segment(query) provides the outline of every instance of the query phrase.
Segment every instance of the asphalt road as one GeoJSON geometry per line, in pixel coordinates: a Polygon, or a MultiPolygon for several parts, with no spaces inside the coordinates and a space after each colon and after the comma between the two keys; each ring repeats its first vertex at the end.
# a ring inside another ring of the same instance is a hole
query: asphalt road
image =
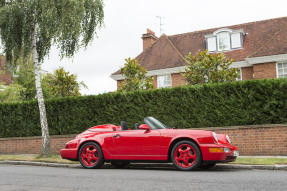
{"type": "Polygon", "coordinates": [[[93,169],[91,170],[79,168],[60,168],[50,167],[30,166],[0,165],[0,191],[10,190],[21,191],[53,191],[76,190],[93,190],[102,191],[106,190],[110,191],[114,190],[133,191],[149,190],[156,191],[165,190],[163,191],[174,190],[218,190],[222,191],[226,190],[230,191],[243,190],[282,190],[287,191],[287,171],[255,170],[243,170],[231,169],[227,170],[219,169],[201,171],[185,172],[175,170],[171,168],[136,168],[116,169],[107,167],[103,169],[93,169]]]}

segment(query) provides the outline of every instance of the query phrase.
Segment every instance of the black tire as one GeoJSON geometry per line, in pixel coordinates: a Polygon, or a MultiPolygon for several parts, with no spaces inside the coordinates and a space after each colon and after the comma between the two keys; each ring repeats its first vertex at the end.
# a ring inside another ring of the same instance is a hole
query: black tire
{"type": "Polygon", "coordinates": [[[122,168],[130,164],[129,163],[128,161],[111,161],[111,163],[114,167],[118,168],[122,168]]]}
{"type": "Polygon", "coordinates": [[[186,140],[182,141],[181,141],[175,144],[172,149],[171,156],[170,156],[173,163],[175,167],[179,169],[179,170],[188,171],[197,169],[201,164],[202,162],[202,157],[201,152],[199,148],[194,142],[186,140]],[[185,145],[188,145],[189,148],[193,148],[191,151],[193,155],[196,154],[195,159],[188,159],[188,164],[191,165],[186,167],[180,166],[179,162],[176,161],[175,157],[175,153],[178,147],[183,146],[183,149],[185,145]],[[189,164],[190,163],[192,164],[189,164]]]}
{"type": "Polygon", "coordinates": [[[100,168],[104,163],[104,159],[101,147],[96,143],[94,142],[88,142],[84,144],[83,144],[80,149],[78,153],[78,159],[81,165],[85,168],[89,169],[100,168]],[[95,163],[95,164],[89,165],[85,164],[88,162],[82,160],[86,160],[81,157],[83,150],[83,149],[87,147],[90,146],[96,148],[97,152],[97,155],[98,159],[95,163]]]}
{"type": "Polygon", "coordinates": [[[205,163],[207,164],[203,164],[198,168],[203,169],[211,169],[215,167],[216,165],[216,163],[205,163]]]}

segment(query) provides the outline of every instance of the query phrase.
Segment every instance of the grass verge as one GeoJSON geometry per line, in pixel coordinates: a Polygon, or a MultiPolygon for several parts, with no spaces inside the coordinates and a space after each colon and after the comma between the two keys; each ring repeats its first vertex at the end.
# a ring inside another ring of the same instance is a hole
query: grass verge
{"type": "Polygon", "coordinates": [[[62,159],[60,155],[50,155],[46,156],[38,155],[29,154],[25,155],[0,155],[0,161],[10,160],[13,161],[24,161],[41,162],[59,163],[70,164],[78,164],[78,162],[68,160],[64,159],[62,159]]]}
{"type": "Polygon", "coordinates": [[[286,165],[287,163],[287,158],[242,158],[238,157],[236,161],[231,163],[232,164],[238,164],[255,165],[274,165],[279,164],[286,165]]]}

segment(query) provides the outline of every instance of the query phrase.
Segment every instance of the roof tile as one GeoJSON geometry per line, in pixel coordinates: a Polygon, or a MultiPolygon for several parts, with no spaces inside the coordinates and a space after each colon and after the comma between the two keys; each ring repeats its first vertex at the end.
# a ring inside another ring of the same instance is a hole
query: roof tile
{"type": "MultiPolygon", "coordinates": [[[[222,28],[228,28],[234,30],[242,30],[246,33],[243,44],[243,48],[225,52],[226,56],[235,60],[233,61],[241,61],[248,57],[255,57],[272,55],[283,54],[287,54],[287,17],[278,18],[229,26],[215,28],[187,33],[168,36],[163,35],[149,48],[136,57],[139,61],[140,65],[144,67],[147,71],[152,70],[177,67],[180,66],[184,66],[183,56],[187,55],[190,52],[195,55],[198,51],[206,50],[205,39],[205,35],[211,34],[215,31],[222,28]]],[[[115,74],[121,74],[118,70],[115,74]]]]}

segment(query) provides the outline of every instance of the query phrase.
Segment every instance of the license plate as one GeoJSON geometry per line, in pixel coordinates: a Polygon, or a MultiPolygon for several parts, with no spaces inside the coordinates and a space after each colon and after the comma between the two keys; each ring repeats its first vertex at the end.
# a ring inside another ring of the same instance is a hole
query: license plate
{"type": "Polygon", "coordinates": [[[234,153],[234,156],[239,156],[239,152],[238,151],[234,151],[233,155],[234,153]]]}

